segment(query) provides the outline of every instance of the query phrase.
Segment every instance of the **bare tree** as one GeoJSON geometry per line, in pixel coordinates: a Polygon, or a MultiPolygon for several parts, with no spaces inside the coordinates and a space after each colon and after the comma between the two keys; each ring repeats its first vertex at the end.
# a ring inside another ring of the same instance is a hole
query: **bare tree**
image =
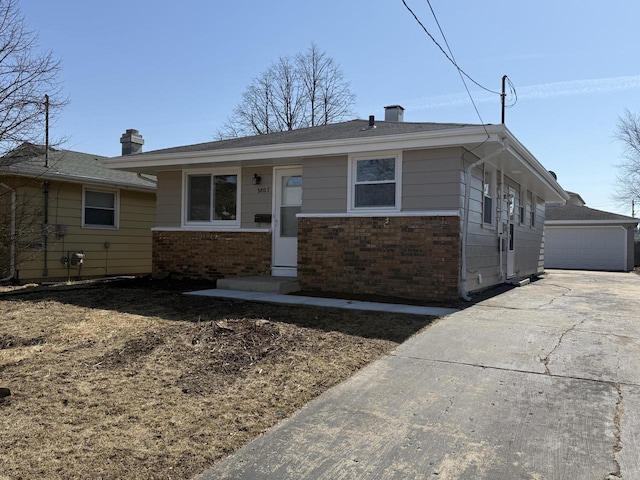
{"type": "Polygon", "coordinates": [[[355,98],[338,64],[314,44],[306,50],[292,57],[281,57],[264,72],[253,80],[242,96],[242,101],[234,109],[233,114],[217,132],[217,137],[221,139],[291,130],[341,121],[351,116],[355,98]]]}
{"type": "Polygon", "coordinates": [[[631,202],[640,199],[640,115],[634,114],[626,109],[624,115],[620,116],[618,120],[616,132],[616,138],[621,141],[624,146],[623,160],[618,166],[618,174],[616,182],[615,192],[611,197],[621,206],[630,206],[631,202]]]}
{"type": "Polygon", "coordinates": [[[25,141],[34,142],[43,138],[44,122],[45,94],[49,95],[52,116],[66,101],[60,97],[61,91],[60,85],[57,81],[57,76],[60,70],[60,62],[55,59],[50,51],[39,51],[37,34],[27,28],[24,18],[19,9],[17,0],[0,0],[0,151],[4,154],[25,141]]]}
{"type": "MultiPolygon", "coordinates": [[[[39,48],[37,34],[28,28],[16,0],[0,0],[0,168],[8,167],[29,159],[23,154],[25,149],[18,149],[20,145],[43,143],[45,131],[45,104],[52,118],[67,101],[61,97],[61,87],[56,78],[60,70],[60,62],[54,58],[51,52],[39,48]]],[[[30,198],[28,186],[38,180],[3,176],[0,170],[0,278],[4,277],[7,269],[7,262],[12,262],[19,256],[18,247],[31,244],[34,238],[42,235],[42,218],[37,214],[38,204],[36,197],[30,198]]]]}

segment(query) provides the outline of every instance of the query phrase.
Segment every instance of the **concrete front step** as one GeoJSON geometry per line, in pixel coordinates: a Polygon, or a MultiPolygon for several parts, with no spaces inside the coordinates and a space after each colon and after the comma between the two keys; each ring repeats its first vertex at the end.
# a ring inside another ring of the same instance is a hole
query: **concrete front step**
{"type": "Polygon", "coordinates": [[[218,279],[216,285],[218,289],[231,290],[272,293],[287,294],[300,291],[300,285],[296,278],[290,277],[255,276],[243,277],[218,279]]]}

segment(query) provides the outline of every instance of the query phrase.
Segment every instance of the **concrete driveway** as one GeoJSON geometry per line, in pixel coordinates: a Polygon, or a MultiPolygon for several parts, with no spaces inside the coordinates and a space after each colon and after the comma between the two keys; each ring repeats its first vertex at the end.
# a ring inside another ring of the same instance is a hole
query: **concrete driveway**
{"type": "Polygon", "coordinates": [[[306,407],[198,478],[203,479],[441,479],[541,480],[558,479],[585,480],[640,479],[640,276],[633,273],[552,271],[542,280],[517,288],[442,319],[400,346],[394,355],[378,361],[310,403],[306,407]]]}

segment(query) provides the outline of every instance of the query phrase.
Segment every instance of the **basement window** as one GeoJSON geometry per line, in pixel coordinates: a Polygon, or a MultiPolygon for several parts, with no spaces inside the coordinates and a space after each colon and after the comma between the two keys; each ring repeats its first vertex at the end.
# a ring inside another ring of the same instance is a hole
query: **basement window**
{"type": "Polygon", "coordinates": [[[186,223],[193,224],[214,224],[230,226],[239,226],[239,202],[238,171],[226,171],[202,172],[185,174],[185,215],[186,223]]]}
{"type": "Polygon", "coordinates": [[[98,228],[118,228],[119,216],[119,192],[116,190],[107,190],[83,188],[83,199],[82,222],[83,227],[98,228]]]}

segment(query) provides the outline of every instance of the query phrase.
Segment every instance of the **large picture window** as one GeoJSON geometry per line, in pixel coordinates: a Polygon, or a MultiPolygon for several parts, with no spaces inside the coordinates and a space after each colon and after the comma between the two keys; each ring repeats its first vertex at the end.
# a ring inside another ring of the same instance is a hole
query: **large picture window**
{"type": "Polygon", "coordinates": [[[398,156],[381,156],[377,158],[352,158],[351,173],[351,183],[352,187],[351,204],[353,209],[400,209],[399,188],[399,174],[400,168],[398,156]]]}
{"type": "Polygon", "coordinates": [[[83,190],[83,226],[87,227],[106,228],[118,228],[118,191],[86,189],[83,190]]]}
{"type": "Polygon", "coordinates": [[[235,225],[239,225],[238,199],[239,195],[238,182],[238,174],[229,172],[215,172],[213,173],[201,173],[187,174],[185,183],[186,197],[186,222],[195,223],[205,223],[235,225]]]}

